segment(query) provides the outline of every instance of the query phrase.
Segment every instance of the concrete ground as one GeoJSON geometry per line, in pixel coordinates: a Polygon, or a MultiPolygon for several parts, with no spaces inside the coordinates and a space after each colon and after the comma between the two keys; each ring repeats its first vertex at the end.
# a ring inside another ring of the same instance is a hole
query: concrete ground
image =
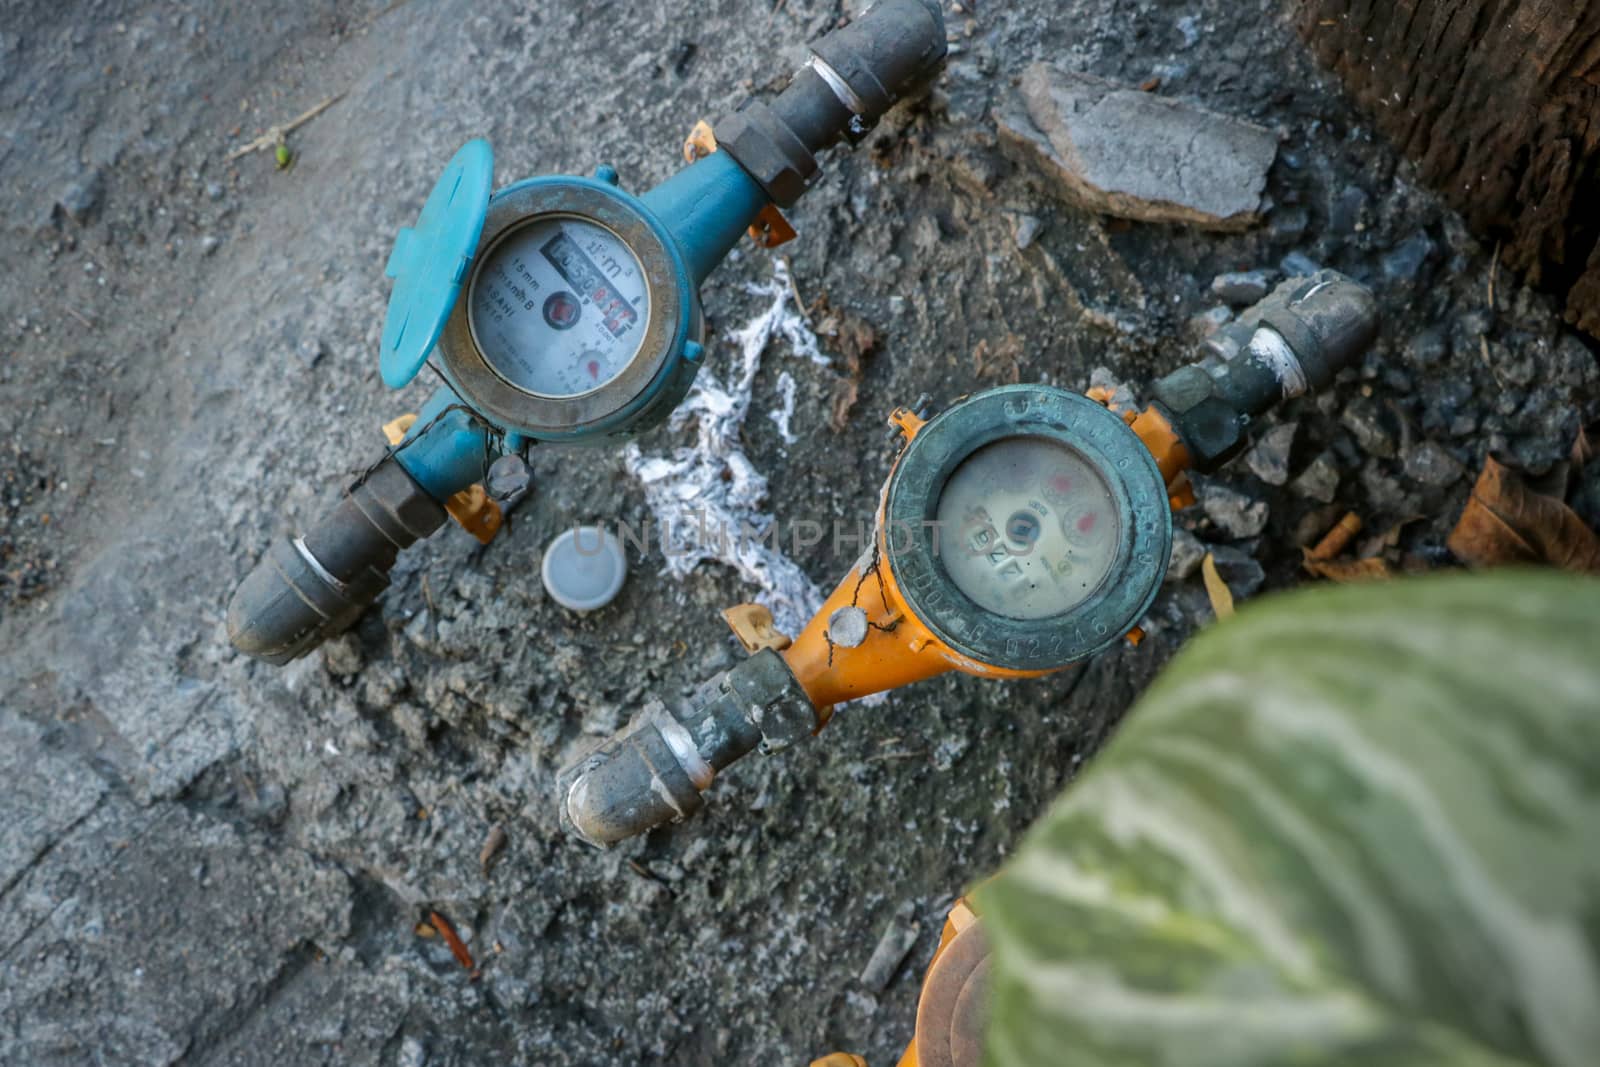
{"type": "MultiPolygon", "coordinates": [[[[801,1063],[839,1046],[889,1064],[910,1036],[918,980],[951,897],[992,870],[1208,610],[1198,577],[1170,582],[1150,618],[1151,638],[1039,682],[938,679],[839,718],[811,747],[735,767],[696,820],[600,854],[562,836],[549,798],[555,769],[579,743],[617,727],[648,692],[674,693],[734,661],[719,609],[751,595],[730,571],[709,565],[679,583],[643,556],[614,606],[580,618],[548,601],[537,578],[540,547],[575,520],[643,519],[642,495],[613,452],[539,449],[536,493],[487,549],[452,527],[406,556],[383,603],[340,642],[283,670],[244,661],[225,642],[226,598],[271,539],[320,511],[381,448],[380,424],[421,403],[423,384],[390,396],[376,376],[388,247],[456,146],[480,134],[495,144],[498,182],[613,163],[633,190],[672,174],[688,127],[782,81],[845,9],[833,1],[604,3],[12,1],[0,23],[0,259],[0,804],[0,1061],[9,1064],[596,1064],[801,1063]],[[337,94],[337,103],[289,137],[295,164],[280,171],[267,151],[228,162],[235,146],[337,94]],[[881,991],[859,978],[882,933],[915,926],[910,956],[881,991]],[[479,962],[476,981],[419,924],[433,911],[450,919],[479,962]],[[479,854],[496,825],[508,842],[491,866],[479,854]]],[[[1180,523],[1236,554],[1238,594],[1297,583],[1298,545],[1353,508],[1377,531],[1409,518],[1399,545],[1416,566],[1448,564],[1442,544],[1486,450],[1549,464],[1598,404],[1594,357],[1545,300],[1491,267],[1492,249],[1469,237],[1320,77],[1267,1],[1024,0],[946,8],[956,49],[940,85],[830,171],[793,213],[796,288],[864,318],[880,335],[844,430],[828,427],[837,374],[774,346],[755,385],[757,412],[775,406],[780,372],[800,384],[793,445],[757,416],[744,436],[779,518],[869,515],[890,457],[882,417],[925,391],[938,403],[1012,377],[1084,388],[1095,366],[1135,385],[1191,357],[1191,320],[1214,306],[1212,277],[1300,256],[1353,273],[1378,289],[1386,326],[1373,355],[1326,396],[1294,404],[1289,485],[1237,465],[1222,483],[1270,509],[1264,533],[1236,539],[1197,509],[1180,523]],[[1265,126],[1281,137],[1263,223],[1231,236],[1093,216],[1001,143],[992,114],[1034,60],[1134,84],[1265,126]]],[[[746,245],[704,290],[714,335],[723,337],[758,311],[772,256],[746,245]]],[[[821,545],[796,560],[825,589],[849,566],[821,545]]]]}

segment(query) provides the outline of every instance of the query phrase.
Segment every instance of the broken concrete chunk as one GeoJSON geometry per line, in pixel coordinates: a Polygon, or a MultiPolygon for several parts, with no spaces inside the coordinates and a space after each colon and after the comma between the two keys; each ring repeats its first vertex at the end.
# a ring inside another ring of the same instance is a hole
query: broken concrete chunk
{"type": "Polygon", "coordinates": [[[1269,517],[1269,508],[1266,502],[1223,483],[1191,473],[1190,479],[1196,491],[1202,509],[1215,527],[1229,539],[1245,539],[1259,535],[1264,529],[1269,517]]]}
{"type": "Polygon", "coordinates": [[[1246,455],[1245,461],[1250,471],[1267,484],[1277,486],[1285,485],[1289,478],[1290,455],[1298,426],[1296,422],[1286,422],[1273,427],[1261,435],[1255,445],[1246,455]]]}
{"type": "Polygon", "coordinates": [[[920,926],[912,920],[913,909],[903,904],[886,927],[858,979],[862,989],[876,995],[884,991],[915,944],[920,932],[920,926]]]}
{"type": "Polygon", "coordinates": [[[1324,451],[1318,455],[1292,483],[1291,488],[1300,495],[1325,504],[1333,501],[1339,485],[1340,475],[1338,464],[1330,452],[1324,451]]]}
{"type": "Polygon", "coordinates": [[[1164,581],[1171,583],[1182,582],[1197,571],[1208,548],[1194,534],[1182,527],[1174,526],[1173,536],[1168,570],[1164,581]]]}
{"type": "Polygon", "coordinates": [[[1210,289],[1213,296],[1234,307],[1243,307],[1261,301],[1270,292],[1273,275],[1270,271],[1258,269],[1249,271],[1225,273],[1216,276],[1211,283],[1210,289]]]}
{"type": "Polygon", "coordinates": [[[1395,433],[1391,429],[1385,411],[1375,402],[1365,397],[1354,400],[1345,407],[1340,421],[1350,432],[1363,451],[1378,458],[1393,459],[1398,455],[1398,446],[1395,433]]]}
{"type": "Polygon", "coordinates": [[[1016,243],[1019,250],[1024,250],[1032,245],[1043,228],[1042,220],[1037,216],[1029,214],[1024,214],[1017,217],[1013,223],[1013,230],[1016,243]]]}
{"type": "Polygon", "coordinates": [[[1095,212],[1144,221],[1181,223],[1212,230],[1241,231],[1260,221],[1267,174],[1277,152],[1276,136],[1264,128],[1087,75],[1036,62],[1024,73],[1020,93],[995,113],[1002,139],[1014,150],[1038,162],[1059,184],[1066,197],[1095,212]]]}
{"type": "Polygon", "coordinates": [[[1433,441],[1424,441],[1405,450],[1402,455],[1403,468],[1408,478],[1421,484],[1441,488],[1453,485],[1467,472],[1465,466],[1443,446],[1433,441]]]}

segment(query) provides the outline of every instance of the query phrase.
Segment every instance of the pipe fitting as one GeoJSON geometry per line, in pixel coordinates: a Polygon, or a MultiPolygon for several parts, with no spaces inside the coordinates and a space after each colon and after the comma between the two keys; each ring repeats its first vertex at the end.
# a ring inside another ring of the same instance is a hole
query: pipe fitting
{"type": "Polygon", "coordinates": [[[842,137],[854,144],[867,134],[902,95],[936,72],[947,52],[943,16],[935,0],[881,0],[853,22],[818,39],[811,47],[811,58],[771,104],[751,100],[715,124],[714,133],[719,149],[726,152],[753,178],[780,208],[793,205],[820,173],[816,154],[842,137]]]}
{"type": "Polygon", "coordinates": [[[277,541],[236,590],[228,606],[227,627],[230,642],[242,652],[277,666],[292,661],[352,624],[389,585],[388,574],[400,550],[433,533],[443,523],[447,512],[391,457],[385,459],[305,535],[277,541]]]}
{"type": "Polygon", "coordinates": [[[557,787],[561,824],[589,843],[603,848],[661,825],[687,818],[703,806],[702,794],[711,784],[717,772],[757,747],[766,753],[780,750],[820,729],[820,718],[781,656],[768,648],[703,684],[684,708],[674,712],[658,699],[651,698],[623,729],[568,765],[558,774],[557,787]]]}
{"type": "Polygon", "coordinates": [[[1375,299],[1369,289],[1334,271],[1328,270],[1283,285],[1253,309],[1255,326],[1247,342],[1226,362],[1211,358],[1180,368],[1156,382],[1151,391],[1152,403],[1171,424],[1191,458],[1193,467],[1203,473],[1217,469],[1244,448],[1252,420],[1284,400],[1328,386],[1340,370],[1370,346],[1378,325],[1375,299]]]}

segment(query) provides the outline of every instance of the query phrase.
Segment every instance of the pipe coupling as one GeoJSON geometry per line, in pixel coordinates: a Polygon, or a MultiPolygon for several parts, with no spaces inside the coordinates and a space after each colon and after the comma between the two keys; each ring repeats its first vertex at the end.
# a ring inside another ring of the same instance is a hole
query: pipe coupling
{"type": "Polygon", "coordinates": [[[685,819],[703,806],[702,794],[711,784],[717,772],[753,749],[776,752],[815,732],[821,724],[816,711],[780,655],[771,649],[760,651],[742,663],[704,683],[682,709],[672,710],[653,697],[635,714],[626,727],[562,769],[556,780],[561,824],[592,845],[605,847],[661,825],[685,819]]]}
{"type": "Polygon", "coordinates": [[[752,99],[713,125],[718,146],[742,166],[779,207],[790,207],[815,180],[820,170],[816,154],[843,136],[853,144],[863,138],[898,99],[937,71],[947,52],[943,16],[936,0],[882,0],[851,23],[813,42],[809,61],[770,104],[752,99]]]}
{"type": "Polygon", "coordinates": [[[352,624],[389,585],[388,574],[400,550],[433,533],[443,522],[447,513],[391,456],[383,461],[360,484],[344,495],[334,509],[302,536],[278,540],[236,590],[228,606],[227,627],[230,642],[243,653],[278,666],[294,660],[352,624]]]}
{"type": "Polygon", "coordinates": [[[1150,399],[1172,425],[1199,472],[1214,471],[1244,448],[1251,422],[1281,401],[1329,386],[1337,373],[1370,347],[1378,326],[1376,303],[1370,290],[1340,273],[1328,270],[1285,283],[1240,318],[1250,330],[1247,340],[1223,360],[1214,353],[1198,363],[1186,365],[1155,382],[1150,399]]]}

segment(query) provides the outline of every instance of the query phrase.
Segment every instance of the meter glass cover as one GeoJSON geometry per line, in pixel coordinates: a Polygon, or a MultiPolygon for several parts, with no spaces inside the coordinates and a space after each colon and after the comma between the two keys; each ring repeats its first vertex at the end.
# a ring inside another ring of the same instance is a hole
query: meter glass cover
{"type": "Polygon", "coordinates": [[[477,271],[470,296],[469,318],[472,334],[487,364],[511,386],[544,397],[572,397],[586,394],[610,382],[630,364],[641,347],[649,317],[650,294],[640,262],[616,233],[596,223],[573,216],[544,216],[511,231],[494,246],[477,271]]]}
{"type": "Polygon", "coordinates": [[[954,585],[980,607],[1010,619],[1033,620],[1057,615],[1087,600],[1103,582],[1117,554],[1120,521],[1113,497],[1104,478],[1076,451],[1043,437],[1014,437],[983,446],[960,463],[941,492],[936,514],[939,556],[954,585]]]}

